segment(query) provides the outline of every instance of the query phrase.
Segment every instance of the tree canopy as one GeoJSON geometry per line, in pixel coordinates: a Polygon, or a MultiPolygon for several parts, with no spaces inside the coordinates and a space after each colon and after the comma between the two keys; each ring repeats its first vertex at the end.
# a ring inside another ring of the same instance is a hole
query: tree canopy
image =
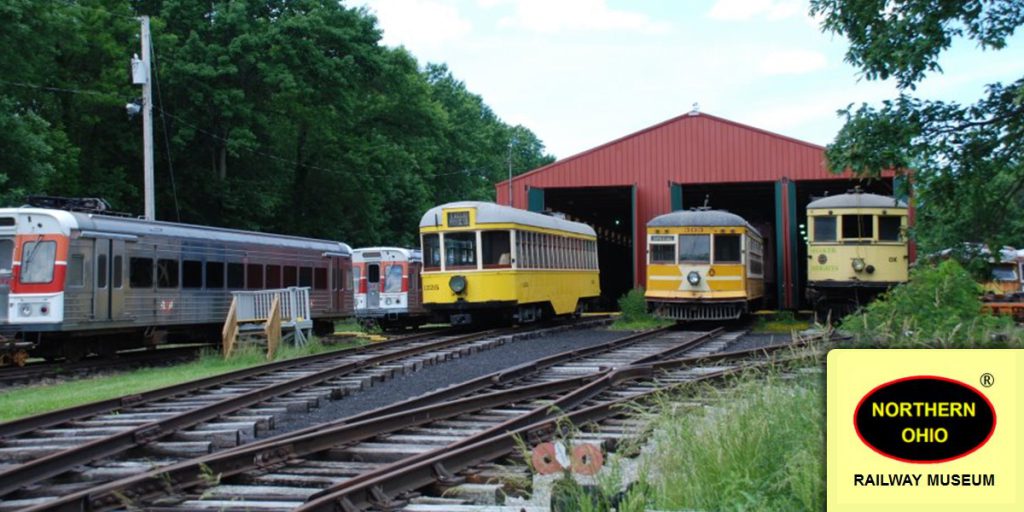
{"type": "Polygon", "coordinates": [[[886,169],[911,169],[919,215],[915,236],[925,252],[962,246],[962,242],[983,242],[995,247],[1024,244],[1024,221],[1018,214],[1024,206],[1024,76],[1008,84],[990,83],[975,103],[968,105],[947,101],[929,101],[913,97],[914,87],[930,73],[942,72],[938,58],[956,41],[976,43],[983,51],[1004,49],[1008,39],[1024,21],[1024,3],[1014,0],[811,0],[811,13],[823,17],[823,29],[848,37],[850,44],[845,60],[859,67],[868,80],[894,78],[900,90],[899,96],[876,107],[863,105],[840,111],[847,121],[826,153],[833,171],[850,169],[864,176],[876,176],[886,169]]]}
{"type": "Polygon", "coordinates": [[[517,174],[554,160],[528,128],[506,124],[442,64],[421,65],[406,49],[384,47],[376,19],[364,9],[348,8],[333,0],[240,0],[200,2],[189,0],[10,0],[0,4],[0,47],[12,50],[0,63],[0,201],[6,205],[20,204],[26,194],[105,197],[118,211],[142,212],[141,119],[128,119],[123,106],[140,95],[128,76],[128,59],[139,50],[137,15],[153,15],[155,156],[158,218],[343,240],[352,244],[415,244],[419,215],[432,205],[452,200],[493,198],[493,184],[506,176],[510,156],[517,174]]]}

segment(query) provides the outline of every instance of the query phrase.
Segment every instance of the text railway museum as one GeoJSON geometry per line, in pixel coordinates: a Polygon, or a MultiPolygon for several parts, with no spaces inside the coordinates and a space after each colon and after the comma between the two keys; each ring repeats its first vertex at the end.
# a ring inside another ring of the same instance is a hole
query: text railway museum
{"type": "Polygon", "coordinates": [[[807,252],[802,233],[807,221],[805,207],[813,198],[844,193],[856,186],[868,192],[890,196],[906,187],[893,187],[899,178],[891,175],[875,180],[856,180],[851,173],[835,174],[828,171],[823,147],[703,113],[690,112],[512,178],[511,193],[508,180],[496,185],[496,202],[512,206],[537,211],[555,211],[593,226],[598,233],[602,297],[609,304],[633,287],[644,285],[646,273],[645,225],[652,217],[677,210],[705,205],[739,214],[765,235],[766,254],[771,258],[766,269],[767,306],[783,308],[803,307],[807,252]]]}

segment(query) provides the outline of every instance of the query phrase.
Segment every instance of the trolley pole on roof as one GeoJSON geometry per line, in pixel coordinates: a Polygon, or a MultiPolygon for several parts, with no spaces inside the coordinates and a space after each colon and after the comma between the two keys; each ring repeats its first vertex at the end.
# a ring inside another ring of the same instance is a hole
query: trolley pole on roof
{"type": "Polygon", "coordinates": [[[149,16],[141,16],[141,59],[136,55],[132,60],[132,75],[133,83],[142,86],[143,139],[144,147],[144,194],[145,210],[144,219],[149,220],[155,220],[154,164],[153,157],[152,104],[151,76],[150,21],[149,16]]]}

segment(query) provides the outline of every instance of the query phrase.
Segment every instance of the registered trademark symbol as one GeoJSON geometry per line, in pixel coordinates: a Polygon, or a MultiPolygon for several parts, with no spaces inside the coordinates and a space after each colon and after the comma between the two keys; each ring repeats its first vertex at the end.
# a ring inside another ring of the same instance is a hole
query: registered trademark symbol
{"type": "Polygon", "coordinates": [[[993,375],[990,373],[985,373],[981,375],[980,380],[981,385],[987,388],[993,386],[995,380],[993,375]]]}

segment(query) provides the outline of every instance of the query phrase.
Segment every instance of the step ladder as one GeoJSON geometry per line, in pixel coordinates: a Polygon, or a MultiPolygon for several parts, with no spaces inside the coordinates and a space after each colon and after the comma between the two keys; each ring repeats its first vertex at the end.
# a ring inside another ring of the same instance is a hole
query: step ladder
{"type": "Polygon", "coordinates": [[[291,287],[282,289],[251,291],[234,291],[231,305],[222,330],[222,350],[224,358],[229,358],[237,346],[246,342],[266,344],[267,360],[272,360],[278,347],[282,342],[300,346],[307,345],[313,323],[310,317],[310,287],[291,287]]]}

